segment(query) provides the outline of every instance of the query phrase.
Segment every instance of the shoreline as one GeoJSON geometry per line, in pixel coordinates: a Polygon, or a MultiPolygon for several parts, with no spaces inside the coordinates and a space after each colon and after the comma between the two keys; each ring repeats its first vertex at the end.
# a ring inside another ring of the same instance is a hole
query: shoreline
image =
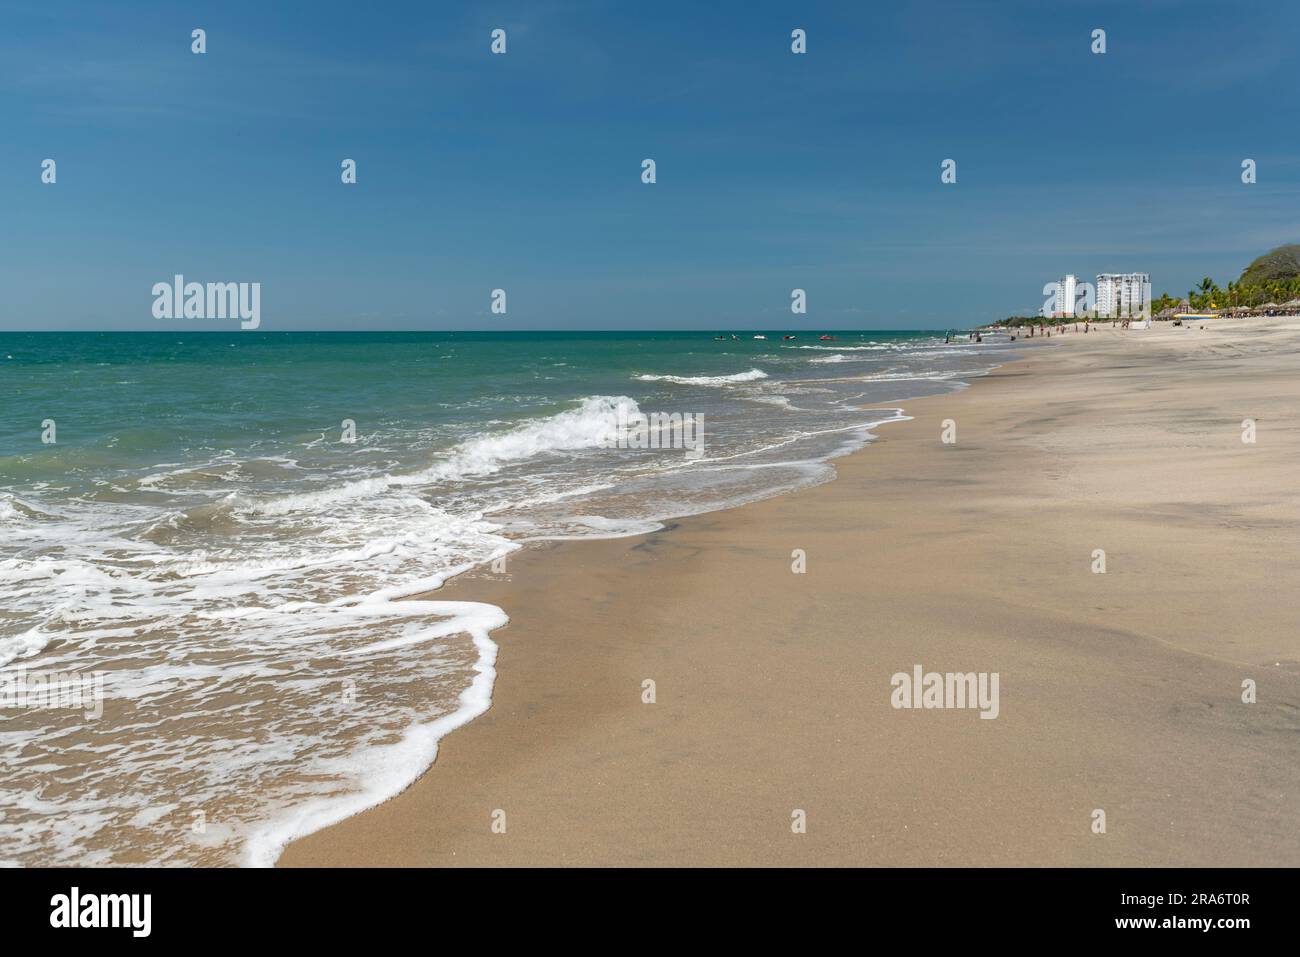
{"type": "Polygon", "coordinates": [[[438,600],[480,600],[506,609],[512,621],[494,634],[500,664],[489,710],[442,740],[436,763],[397,797],[288,845],[280,865],[1243,864],[1300,862],[1299,814],[1284,803],[1300,782],[1294,732],[1300,725],[1300,660],[1281,601],[1268,610],[1257,600],[1288,593],[1300,570],[1248,539],[1241,518],[1289,527],[1300,518],[1283,491],[1297,442],[1288,432],[1241,459],[1230,393],[1250,392],[1260,421],[1281,422],[1300,407],[1300,388],[1261,406],[1294,371],[1295,329],[1264,323],[1195,333],[1182,329],[1082,333],[1025,345],[1019,357],[951,393],[901,402],[909,418],[835,463],[835,481],[673,522],[655,533],[616,539],[538,543],[511,555],[505,579],[477,569],[433,592],[438,600]],[[892,709],[889,676],[922,667],[1001,674],[1000,716],[892,709]],[[1242,806],[1234,786],[1248,773],[1280,802],[1242,806]],[[1139,573],[1166,549],[1188,551],[1170,579],[1139,573]],[[1245,383],[1213,365],[1245,365],[1248,351],[1270,371],[1245,383]],[[1192,462],[1215,465],[1201,488],[1176,486],[1192,462]],[[1243,676],[1259,680],[1259,703],[1234,705],[1243,676]],[[1125,381],[1126,372],[1168,370],[1162,387],[1125,381]],[[1107,544],[1107,574],[1089,571],[1097,541],[1107,544]],[[1092,834],[1090,813],[1107,808],[1109,832],[1092,834]],[[1101,399],[1107,427],[1088,423],[1088,404],[1101,399]],[[945,418],[956,419],[956,444],[938,441],[945,418]],[[1172,505],[1151,494],[1150,484],[1175,485],[1172,505]],[[807,833],[791,833],[791,813],[806,810],[807,833]],[[1215,414],[1186,414],[1195,391],[1215,414]],[[1171,435],[1194,435],[1190,443],[1152,450],[1171,435]],[[806,573],[791,572],[793,549],[806,552],[806,573]],[[642,704],[644,680],[655,680],[656,703],[642,704]],[[1153,504],[1168,513],[1152,524],[1143,515],[1153,504]],[[492,831],[496,811],[505,811],[506,833],[492,831]]]}

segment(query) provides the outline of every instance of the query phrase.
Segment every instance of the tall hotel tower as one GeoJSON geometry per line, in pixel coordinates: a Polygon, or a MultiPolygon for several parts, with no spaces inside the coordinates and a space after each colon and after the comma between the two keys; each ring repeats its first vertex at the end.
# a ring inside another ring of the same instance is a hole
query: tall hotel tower
{"type": "Polygon", "coordinates": [[[1074,316],[1077,280],[1075,275],[1069,274],[1057,281],[1056,299],[1054,309],[1054,316],[1074,316]]]}
{"type": "Polygon", "coordinates": [[[1149,273],[1127,273],[1123,274],[1097,274],[1096,299],[1096,312],[1099,317],[1115,318],[1144,316],[1149,313],[1151,302],[1151,291],[1149,273]]]}

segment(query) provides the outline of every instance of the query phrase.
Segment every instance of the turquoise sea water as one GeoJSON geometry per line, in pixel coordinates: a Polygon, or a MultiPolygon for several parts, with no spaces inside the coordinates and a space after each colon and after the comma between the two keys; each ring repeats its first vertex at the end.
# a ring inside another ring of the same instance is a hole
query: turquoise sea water
{"type": "Polygon", "coordinates": [[[433,588],[459,569],[505,555],[531,538],[630,534],[666,519],[764,497],[833,478],[831,458],[866,442],[870,426],[898,418],[900,399],[953,389],[1005,359],[1004,342],[944,344],[942,334],[869,332],[725,339],[690,333],[42,333],[0,334],[0,676],[40,671],[104,671],[104,717],[88,722],[79,711],[0,709],[0,863],[269,863],[286,840],[388,797],[428,766],[440,735],[486,708],[493,674],[491,633],[510,611],[489,606],[397,600],[433,588]],[[686,413],[704,424],[701,449],[619,447],[623,428],[639,413],[686,413]]]}

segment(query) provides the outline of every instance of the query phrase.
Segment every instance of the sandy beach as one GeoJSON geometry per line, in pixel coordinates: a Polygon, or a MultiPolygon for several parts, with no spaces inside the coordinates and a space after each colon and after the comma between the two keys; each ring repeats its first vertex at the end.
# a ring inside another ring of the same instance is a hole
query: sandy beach
{"type": "Polygon", "coordinates": [[[1028,342],[1021,358],[954,394],[900,402],[912,420],[882,427],[870,446],[838,461],[835,482],[737,508],[690,518],[640,538],[533,545],[511,556],[505,576],[484,569],[452,581],[436,597],[490,602],[506,609],[492,709],[443,741],[437,763],[401,796],[287,847],[281,866],[940,865],[1300,865],[1300,640],[1297,635],[1300,421],[1300,322],[1238,321],[1201,328],[1105,329],[1028,342]],[[924,671],[998,673],[998,717],[985,721],[975,709],[895,709],[891,675],[924,671]],[[1257,702],[1242,702],[1245,680],[1256,682],[1257,702]],[[1243,442],[1244,419],[1256,420],[1255,442],[1243,442]],[[806,554],[806,572],[792,572],[795,549],[806,554]],[[956,442],[941,441],[945,420],[954,420],[956,442]],[[654,681],[655,703],[642,702],[645,680],[654,681]],[[806,814],[806,834],[791,828],[796,811],[806,814]],[[1095,810],[1105,811],[1105,833],[1094,833],[1095,810]]]}

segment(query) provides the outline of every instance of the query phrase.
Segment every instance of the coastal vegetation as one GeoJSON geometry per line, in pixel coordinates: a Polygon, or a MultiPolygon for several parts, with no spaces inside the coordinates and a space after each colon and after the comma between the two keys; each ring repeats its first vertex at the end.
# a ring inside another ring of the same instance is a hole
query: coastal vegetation
{"type": "Polygon", "coordinates": [[[1152,301],[1152,311],[1158,314],[1162,310],[1179,308],[1185,299],[1192,309],[1197,310],[1242,307],[1257,308],[1268,303],[1282,304],[1300,298],[1300,244],[1291,244],[1278,247],[1257,258],[1245,268],[1238,279],[1221,287],[1209,276],[1204,277],[1195,288],[1188,290],[1186,296],[1176,297],[1165,293],[1152,301]]]}

